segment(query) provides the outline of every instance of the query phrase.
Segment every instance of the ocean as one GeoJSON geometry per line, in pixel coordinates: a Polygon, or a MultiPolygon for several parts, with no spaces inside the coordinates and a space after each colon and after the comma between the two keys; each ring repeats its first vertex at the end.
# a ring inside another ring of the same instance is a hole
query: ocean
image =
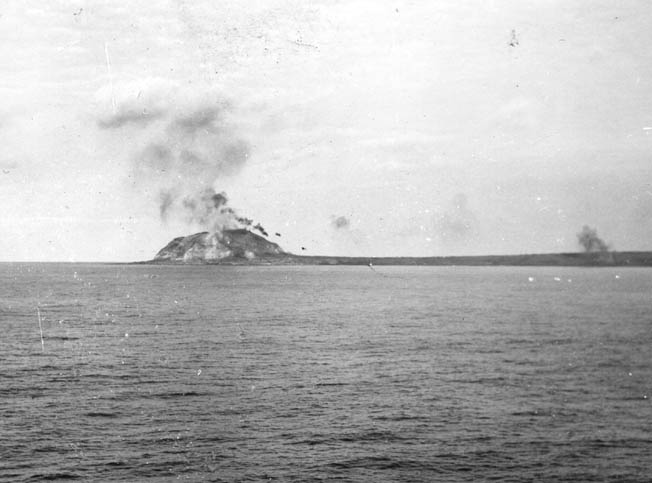
{"type": "Polygon", "coordinates": [[[489,267],[160,266],[79,264],[16,264],[0,263],[0,480],[22,482],[51,481],[281,481],[405,482],[438,481],[609,481],[650,482],[652,474],[652,270],[632,268],[489,267]]]}

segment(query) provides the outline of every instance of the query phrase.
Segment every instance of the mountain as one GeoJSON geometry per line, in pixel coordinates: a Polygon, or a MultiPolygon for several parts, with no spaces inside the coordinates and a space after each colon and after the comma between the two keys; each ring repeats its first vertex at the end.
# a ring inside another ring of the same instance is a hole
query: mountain
{"type": "Polygon", "coordinates": [[[157,253],[153,261],[158,262],[205,263],[241,263],[262,261],[283,256],[285,253],[277,244],[270,242],[264,238],[245,229],[235,229],[231,230],[225,230],[220,233],[212,233],[204,232],[176,238],[157,253]]]}

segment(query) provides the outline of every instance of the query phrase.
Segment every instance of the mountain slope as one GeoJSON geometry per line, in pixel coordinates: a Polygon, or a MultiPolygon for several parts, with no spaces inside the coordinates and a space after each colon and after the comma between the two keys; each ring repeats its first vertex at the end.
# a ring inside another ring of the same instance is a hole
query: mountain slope
{"type": "Polygon", "coordinates": [[[264,238],[245,229],[236,229],[232,230],[225,230],[220,233],[212,233],[204,232],[176,238],[157,253],[153,261],[166,262],[201,263],[217,263],[221,261],[238,260],[246,260],[253,261],[257,259],[282,256],[286,253],[276,244],[268,241],[264,238]]]}

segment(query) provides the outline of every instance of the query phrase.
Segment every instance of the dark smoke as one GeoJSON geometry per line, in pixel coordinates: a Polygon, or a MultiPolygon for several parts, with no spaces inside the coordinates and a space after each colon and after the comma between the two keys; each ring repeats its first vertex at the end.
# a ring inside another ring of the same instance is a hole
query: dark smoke
{"type": "Polygon", "coordinates": [[[228,203],[228,199],[226,195],[226,193],[222,192],[221,193],[217,193],[212,195],[211,197],[212,203],[213,201],[214,208],[218,209],[221,206],[225,205],[228,203]]]}
{"type": "Polygon", "coordinates": [[[250,152],[250,145],[237,131],[229,118],[232,111],[231,104],[215,95],[200,97],[196,95],[190,95],[184,98],[179,91],[172,88],[159,89],[154,85],[153,90],[127,98],[117,104],[116,109],[98,120],[98,126],[105,131],[118,131],[121,139],[131,135],[137,147],[132,158],[133,168],[131,178],[135,187],[141,191],[158,193],[159,214],[164,222],[177,218],[189,224],[199,224],[202,228],[217,232],[226,229],[250,227],[254,221],[240,215],[228,205],[226,194],[215,191],[214,186],[220,179],[237,174],[247,162],[250,152]]]}
{"type": "Polygon", "coordinates": [[[159,210],[166,221],[172,212],[180,211],[185,222],[198,224],[212,231],[219,231],[225,228],[237,227],[241,224],[249,225],[245,219],[238,220],[237,214],[227,206],[228,200],[225,194],[215,192],[211,185],[219,178],[237,173],[246,162],[249,155],[249,146],[247,142],[234,136],[221,121],[217,109],[203,109],[172,119],[168,124],[162,137],[148,143],[135,158],[135,178],[139,182],[154,182],[160,186],[160,191],[167,194],[160,198],[159,210]]]}
{"type": "Polygon", "coordinates": [[[161,134],[148,142],[134,158],[135,171],[142,176],[153,177],[177,183],[197,183],[210,185],[221,176],[235,174],[243,167],[249,156],[250,147],[246,141],[235,136],[216,114],[209,116],[203,111],[198,111],[170,121],[161,134]]]}
{"type": "Polygon", "coordinates": [[[610,250],[610,246],[601,239],[598,235],[596,229],[591,228],[587,225],[584,225],[581,232],[577,234],[578,239],[578,243],[583,247],[584,251],[588,253],[593,252],[606,252],[610,250]]]}
{"type": "Polygon", "coordinates": [[[245,227],[249,227],[253,224],[253,220],[250,219],[245,217],[236,216],[236,220],[242,225],[245,227]]]}
{"type": "MultiPolygon", "coordinates": [[[[165,221],[173,210],[188,224],[197,224],[208,229],[213,232],[219,232],[225,229],[235,229],[242,228],[249,229],[254,224],[254,220],[244,216],[239,215],[237,211],[228,205],[228,196],[223,192],[217,192],[212,188],[208,188],[196,195],[179,198],[171,191],[161,191],[160,196],[160,202],[161,218],[165,221]]],[[[265,236],[269,236],[267,232],[259,222],[253,228],[265,236]]]]}
{"type": "Polygon", "coordinates": [[[261,233],[263,236],[267,237],[269,236],[267,232],[264,228],[260,223],[257,223],[253,228],[261,233]]]}
{"type": "Polygon", "coordinates": [[[348,228],[350,224],[350,222],[348,218],[344,216],[341,216],[337,217],[333,216],[332,219],[332,226],[338,229],[344,228],[348,228]]]}
{"type": "MultiPolygon", "coordinates": [[[[226,229],[248,228],[253,224],[253,220],[238,214],[236,210],[228,206],[228,198],[225,192],[216,193],[212,188],[207,188],[197,195],[184,197],[175,205],[176,209],[181,213],[184,221],[189,224],[197,224],[208,229],[213,232],[219,232],[226,229]]],[[[260,223],[253,228],[257,229],[267,236],[260,223]]]]}

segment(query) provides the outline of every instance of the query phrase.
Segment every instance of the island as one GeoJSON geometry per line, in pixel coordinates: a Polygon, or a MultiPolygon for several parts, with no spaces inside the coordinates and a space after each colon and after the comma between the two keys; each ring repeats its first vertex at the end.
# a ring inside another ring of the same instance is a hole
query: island
{"type": "Polygon", "coordinates": [[[619,266],[644,267],[652,266],[652,251],[613,251],[605,250],[563,253],[504,255],[412,257],[374,257],[318,256],[300,255],[286,252],[277,244],[244,228],[239,228],[215,233],[203,232],[174,239],[158,252],[152,260],[137,263],[144,264],[195,264],[234,265],[363,265],[370,266],[379,265],[434,266],[584,266],[588,267],[619,266]]]}

